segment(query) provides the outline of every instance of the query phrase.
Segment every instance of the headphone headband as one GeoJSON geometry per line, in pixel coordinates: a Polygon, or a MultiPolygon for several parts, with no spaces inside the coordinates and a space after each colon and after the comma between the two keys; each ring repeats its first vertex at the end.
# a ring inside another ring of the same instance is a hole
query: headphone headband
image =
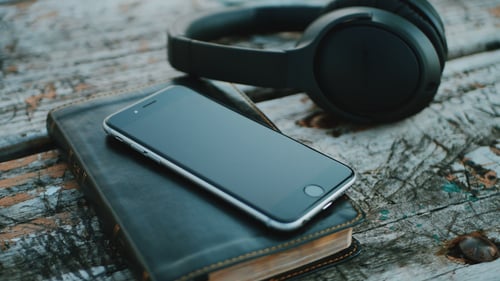
{"type": "Polygon", "coordinates": [[[320,16],[323,7],[306,5],[287,5],[283,6],[258,6],[238,8],[230,8],[214,11],[209,11],[188,17],[184,17],[183,20],[174,23],[172,31],[179,35],[183,34],[189,38],[204,41],[212,40],[226,36],[244,35],[260,33],[271,33],[281,31],[302,31],[312,22],[320,16]]]}
{"type": "Polygon", "coordinates": [[[233,9],[204,13],[185,18],[173,24],[168,34],[168,57],[172,66],[182,71],[209,78],[267,87],[283,88],[288,86],[288,72],[287,53],[283,50],[263,50],[231,46],[208,42],[225,36],[232,36],[283,31],[302,31],[321,14],[322,7],[312,6],[265,6],[233,9]]]}
{"type": "Polygon", "coordinates": [[[442,24],[434,9],[424,0],[384,0],[380,7],[372,7],[372,0],[334,0],[326,8],[315,6],[270,6],[229,9],[213,12],[207,12],[184,18],[172,25],[168,33],[168,59],[173,67],[196,76],[258,86],[278,88],[296,88],[307,92],[317,104],[327,110],[357,121],[386,121],[397,120],[420,111],[431,101],[439,85],[446,52],[446,43],[442,24]],[[283,50],[266,50],[226,45],[210,42],[225,37],[284,31],[303,31],[302,37],[294,48],[283,50]]]}

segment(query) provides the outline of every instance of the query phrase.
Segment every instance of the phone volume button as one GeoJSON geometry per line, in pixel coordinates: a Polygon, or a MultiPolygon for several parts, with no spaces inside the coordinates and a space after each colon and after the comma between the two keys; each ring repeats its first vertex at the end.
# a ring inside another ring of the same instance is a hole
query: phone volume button
{"type": "Polygon", "coordinates": [[[146,151],[139,146],[133,143],[132,142],[131,146],[133,149],[145,155],[147,155],[147,151],[146,151]]]}

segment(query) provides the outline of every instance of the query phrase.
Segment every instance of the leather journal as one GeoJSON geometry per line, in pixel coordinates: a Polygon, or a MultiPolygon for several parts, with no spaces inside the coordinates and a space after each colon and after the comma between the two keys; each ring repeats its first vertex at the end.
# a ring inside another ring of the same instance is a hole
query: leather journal
{"type": "Polygon", "coordinates": [[[87,199],[93,206],[107,235],[125,254],[132,270],[145,280],[280,280],[292,278],[345,260],[359,253],[360,247],[356,240],[352,238],[352,227],[363,220],[364,214],[345,196],[335,201],[333,205],[300,229],[292,232],[280,232],[271,229],[180,176],[107,136],[102,128],[102,120],[110,114],[130,104],[171,84],[181,84],[207,94],[255,120],[275,129],[274,125],[244,95],[229,84],[197,80],[193,78],[182,77],[170,81],[133,90],[103,94],[52,110],[47,117],[47,127],[50,135],[60,148],[87,199]]]}

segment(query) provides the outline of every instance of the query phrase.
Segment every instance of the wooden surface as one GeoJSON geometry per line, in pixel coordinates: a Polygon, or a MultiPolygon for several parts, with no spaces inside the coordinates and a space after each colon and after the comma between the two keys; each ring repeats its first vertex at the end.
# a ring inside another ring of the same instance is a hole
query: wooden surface
{"type": "MultiPolygon", "coordinates": [[[[497,177],[500,172],[500,34],[500,0],[434,0],[434,4],[445,22],[450,53],[438,94],[431,106],[415,116],[394,124],[374,126],[359,126],[336,120],[322,114],[303,93],[262,102],[258,105],[287,134],[330,155],[344,160],[357,170],[360,178],[347,193],[367,214],[367,221],[355,229],[355,236],[363,245],[364,253],[350,262],[306,276],[300,280],[498,280],[499,261],[463,265],[446,257],[446,246],[458,236],[479,231],[496,243],[500,242],[500,185],[497,177]]],[[[225,5],[237,5],[267,1],[134,1],[130,0],[70,1],[0,1],[0,280],[132,280],[132,276],[123,259],[103,235],[97,220],[45,130],[45,116],[51,108],[101,92],[163,81],[179,74],[166,63],[166,26],[179,14],[225,5]]],[[[289,44],[264,36],[257,36],[251,41],[274,47],[289,44]]]]}

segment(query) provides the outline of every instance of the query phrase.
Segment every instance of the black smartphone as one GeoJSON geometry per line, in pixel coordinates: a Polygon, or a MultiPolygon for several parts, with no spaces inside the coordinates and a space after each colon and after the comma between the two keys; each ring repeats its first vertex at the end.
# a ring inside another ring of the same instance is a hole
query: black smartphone
{"type": "MultiPolygon", "coordinates": [[[[187,87],[176,85],[164,89],[142,100],[111,115],[104,120],[103,125],[106,132],[152,159],[183,175],[273,228],[281,230],[293,230],[298,228],[313,216],[332,204],[333,200],[342,194],[355,181],[355,173],[350,167],[238,113],[210,98],[187,87]]],[[[188,209],[190,202],[185,202],[188,209]]]]}

